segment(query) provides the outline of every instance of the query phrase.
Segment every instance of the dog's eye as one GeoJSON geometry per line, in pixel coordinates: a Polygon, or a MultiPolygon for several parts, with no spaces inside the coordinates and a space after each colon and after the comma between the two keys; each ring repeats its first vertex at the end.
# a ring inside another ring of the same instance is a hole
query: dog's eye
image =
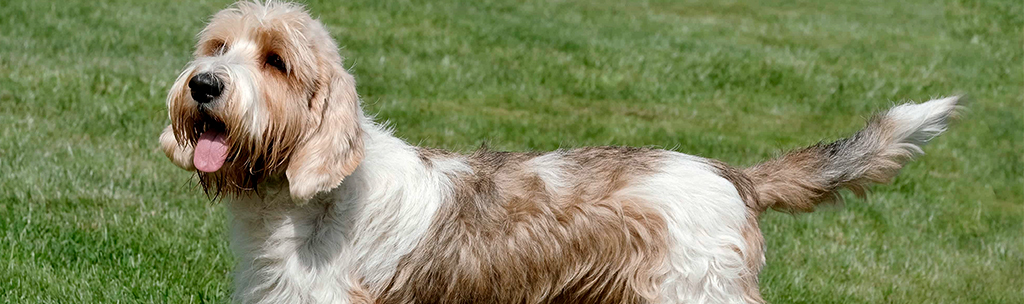
{"type": "Polygon", "coordinates": [[[286,66],[284,61],[283,60],[279,55],[276,54],[272,54],[266,57],[266,64],[271,66],[277,69],[282,72],[286,72],[286,66]]]}

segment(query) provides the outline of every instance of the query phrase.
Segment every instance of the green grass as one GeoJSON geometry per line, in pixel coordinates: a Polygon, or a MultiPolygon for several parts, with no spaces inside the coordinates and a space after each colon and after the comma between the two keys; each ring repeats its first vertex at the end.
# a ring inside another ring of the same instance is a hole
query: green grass
{"type": "MultiPolygon", "coordinates": [[[[970,111],[950,131],[925,148],[928,153],[907,167],[893,184],[876,187],[866,200],[852,199],[842,208],[828,208],[810,215],[767,214],[760,220],[768,242],[767,266],[761,276],[764,296],[773,303],[1024,303],[1024,6],[1017,0],[879,1],[640,1],[596,0],[530,1],[396,1],[315,1],[308,6],[331,30],[356,77],[366,110],[395,125],[398,135],[415,144],[467,151],[485,142],[495,149],[538,150],[587,145],[659,146],[748,166],[788,149],[852,133],[871,113],[898,102],[966,92],[971,95],[970,111]]],[[[224,207],[209,201],[194,187],[190,174],[174,167],[157,148],[157,134],[168,121],[163,97],[177,73],[188,60],[194,38],[208,16],[227,5],[227,1],[202,1],[188,4],[163,0],[61,1],[3,0],[0,9],[0,301],[20,303],[227,302],[230,292],[231,255],[228,249],[224,207]]]]}

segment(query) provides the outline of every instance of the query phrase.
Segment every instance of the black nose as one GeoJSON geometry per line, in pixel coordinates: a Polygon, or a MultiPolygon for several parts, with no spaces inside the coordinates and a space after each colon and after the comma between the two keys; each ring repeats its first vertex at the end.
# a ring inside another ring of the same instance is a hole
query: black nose
{"type": "Polygon", "coordinates": [[[223,90],[223,85],[217,76],[211,73],[201,73],[192,77],[187,86],[191,89],[191,95],[195,101],[202,104],[210,102],[221,94],[223,90]]]}

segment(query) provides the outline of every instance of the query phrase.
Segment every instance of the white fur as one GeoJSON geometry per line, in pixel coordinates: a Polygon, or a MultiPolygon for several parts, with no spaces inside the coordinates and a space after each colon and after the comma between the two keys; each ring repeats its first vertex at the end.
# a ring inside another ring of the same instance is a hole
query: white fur
{"type": "Polygon", "coordinates": [[[336,201],[350,201],[358,205],[356,213],[361,215],[356,221],[353,244],[357,272],[364,276],[364,283],[370,286],[382,286],[389,280],[398,263],[399,258],[413,249],[426,231],[442,201],[452,196],[453,188],[450,178],[452,174],[471,171],[464,159],[434,159],[431,168],[425,167],[414,149],[403,141],[392,136],[390,131],[382,130],[376,125],[367,128],[366,157],[360,166],[334,194],[336,201]]]}
{"type": "Polygon", "coordinates": [[[892,142],[899,144],[917,154],[923,153],[920,147],[946,130],[951,113],[957,110],[960,96],[955,96],[932,100],[918,104],[908,103],[894,107],[885,113],[885,119],[894,124],[892,142]]]}
{"type": "Polygon", "coordinates": [[[570,193],[566,192],[572,187],[570,182],[573,177],[566,173],[565,168],[568,164],[561,151],[556,151],[544,154],[526,161],[524,165],[530,168],[544,184],[547,192],[554,197],[561,197],[570,193]]]}
{"type": "Polygon", "coordinates": [[[355,172],[339,187],[327,194],[321,194],[305,205],[292,205],[286,185],[279,184],[266,187],[264,198],[250,197],[233,200],[230,205],[233,215],[233,245],[240,258],[236,284],[236,297],[244,303],[348,303],[348,291],[358,283],[352,280],[358,276],[366,286],[381,287],[391,278],[400,258],[415,247],[428,227],[442,200],[451,195],[452,187],[448,174],[470,170],[465,161],[459,158],[435,160],[430,168],[423,166],[414,148],[374,123],[364,120],[366,157],[355,172]]]}
{"type": "Polygon", "coordinates": [[[656,204],[662,211],[667,222],[669,237],[669,254],[661,289],[662,303],[744,303],[738,280],[746,268],[742,254],[733,250],[748,251],[740,231],[746,223],[746,206],[733,184],[720,176],[702,158],[674,152],[667,152],[667,160],[660,172],[647,177],[641,186],[624,189],[625,195],[631,195],[656,204]]]}

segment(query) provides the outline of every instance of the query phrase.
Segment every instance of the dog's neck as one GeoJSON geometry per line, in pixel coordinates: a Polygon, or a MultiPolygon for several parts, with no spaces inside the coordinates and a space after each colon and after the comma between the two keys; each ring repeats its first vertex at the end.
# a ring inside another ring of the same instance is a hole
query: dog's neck
{"type": "Polygon", "coordinates": [[[300,205],[291,201],[286,180],[271,181],[260,188],[264,193],[260,196],[250,195],[233,199],[229,207],[233,216],[232,244],[239,258],[236,288],[239,297],[246,297],[246,293],[266,294],[269,289],[299,292],[309,287],[329,293],[363,287],[378,291],[386,284],[400,257],[414,248],[427,229],[442,200],[452,192],[446,190],[451,174],[470,169],[456,156],[432,160],[427,166],[416,148],[393,136],[391,131],[365,117],[361,123],[364,133],[365,158],[357,169],[330,193],[322,193],[307,203],[300,205]]]}

